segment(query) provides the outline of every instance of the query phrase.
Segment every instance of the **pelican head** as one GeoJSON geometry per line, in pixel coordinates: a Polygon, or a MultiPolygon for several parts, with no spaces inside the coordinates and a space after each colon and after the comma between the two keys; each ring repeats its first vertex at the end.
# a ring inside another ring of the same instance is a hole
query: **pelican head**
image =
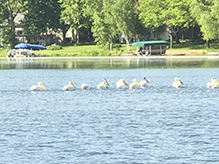
{"type": "Polygon", "coordinates": [[[45,86],[40,82],[38,82],[38,85],[44,89],[45,90],[46,90],[45,86]]]}
{"type": "Polygon", "coordinates": [[[87,90],[92,88],[89,86],[86,85],[88,84],[83,83],[81,87],[82,89],[83,90],[87,90]]]}
{"type": "Polygon", "coordinates": [[[218,85],[219,85],[219,81],[215,79],[214,78],[214,82],[218,85]]]}
{"type": "Polygon", "coordinates": [[[77,88],[75,86],[72,82],[73,81],[69,81],[69,85],[75,87],[73,88],[77,88]]]}
{"type": "Polygon", "coordinates": [[[107,80],[105,78],[103,83],[107,86],[110,86],[107,80]]]}

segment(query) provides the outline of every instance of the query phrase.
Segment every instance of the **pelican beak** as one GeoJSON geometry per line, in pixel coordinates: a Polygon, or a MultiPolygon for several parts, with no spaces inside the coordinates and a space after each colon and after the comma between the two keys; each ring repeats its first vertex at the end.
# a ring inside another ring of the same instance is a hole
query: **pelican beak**
{"type": "Polygon", "coordinates": [[[149,82],[146,78],[145,76],[144,79],[144,80],[149,83],[149,82]]]}
{"type": "Polygon", "coordinates": [[[105,80],[106,85],[110,86],[108,82],[106,81],[105,80]]]}
{"type": "Polygon", "coordinates": [[[71,82],[71,85],[75,88],[76,88],[74,84],[71,82]]]}
{"type": "Polygon", "coordinates": [[[40,86],[45,90],[47,89],[45,87],[41,82],[40,86]]]}
{"type": "Polygon", "coordinates": [[[143,86],[136,80],[135,83],[137,84],[141,87],[143,86]]]}
{"type": "Polygon", "coordinates": [[[123,81],[124,85],[129,86],[125,81],[123,81]]]}
{"type": "Polygon", "coordinates": [[[218,80],[215,81],[216,83],[217,84],[219,85],[219,84],[218,80]]]}
{"type": "Polygon", "coordinates": [[[184,83],[180,80],[179,80],[182,85],[184,85],[184,83]]]}

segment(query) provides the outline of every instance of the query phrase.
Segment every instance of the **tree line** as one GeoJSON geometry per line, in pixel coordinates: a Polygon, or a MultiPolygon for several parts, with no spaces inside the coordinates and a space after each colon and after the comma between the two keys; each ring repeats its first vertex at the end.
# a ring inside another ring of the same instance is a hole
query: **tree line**
{"type": "MultiPolygon", "coordinates": [[[[2,43],[12,45],[16,44],[15,33],[15,24],[14,20],[18,13],[24,13],[24,18],[22,22],[23,28],[26,34],[49,34],[48,28],[50,31],[60,32],[64,37],[68,29],[77,30],[77,42],[80,42],[80,33],[85,32],[86,30],[87,40],[94,40],[96,44],[105,47],[109,47],[111,48],[121,34],[124,38],[127,46],[127,50],[129,50],[130,43],[132,38],[145,39],[146,36],[155,30],[164,29],[168,32],[170,39],[170,47],[172,47],[173,39],[178,44],[181,38],[193,41],[198,40],[205,40],[209,47],[209,41],[218,40],[219,36],[219,11],[218,13],[219,4],[219,0],[0,0],[0,24],[3,29],[2,36],[2,43]]],[[[63,43],[67,40],[64,38],[63,43]]]]}

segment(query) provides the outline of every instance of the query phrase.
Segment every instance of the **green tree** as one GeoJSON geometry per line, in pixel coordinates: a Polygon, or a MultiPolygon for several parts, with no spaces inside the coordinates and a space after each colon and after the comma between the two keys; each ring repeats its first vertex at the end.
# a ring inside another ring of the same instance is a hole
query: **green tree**
{"type": "Polygon", "coordinates": [[[64,25],[60,23],[60,19],[61,9],[60,5],[58,2],[58,0],[29,0],[29,3],[27,4],[28,10],[25,15],[24,19],[22,22],[24,26],[25,30],[26,33],[29,34],[34,34],[32,35],[44,33],[46,34],[46,46],[47,44],[47,37],[49,30],[56,31],[56,32],[60,29],[62,29],[63,35],[64,37],[66,32],[67,31],[64,25]]]}
{"type": "Polygon", "coordinates": [[[219,4],[218,0],[203,0],[201,1],[193,0],[191,4],[191,8],[190,8],[192,16],[194,17],[200,27],[200,29],[203,35],[203,39],[207,42],[206,43],[207,48],[209,48],[209,41],[211,40],[218,39],[219,37],[219,15],[218,10],[219,4]]]}
{"type": "Polygon", "coordinates": [[[112,5],[111,3],[111,7],[107,8],[109,9],[109,13],[106,18],[112,25],[114,28],[115,32],[113,32],[123,36],[126,42],[127,47],[127,51],[131,50],[130,49],[130,47],[129,38],[133,38],[132,37],[136,32],[136,28],[135,28],[138,22],[137,19],[138,18],[136,13],[134,11],[135,4],[135,0],[116,0],[112,5]]]}
{"type": "Polygon", "coordinates": [[[111,21],[111,17],[109,15],[109,11],[113,0],[103,0],[95,10],[93,15],[91,15],[93,22],[92,29],[93,35],[97,44],[103,47],[110,47],[110,50],[112,50],[112,46],[116,37],[118,36],[118,34],[115,28],[116,28],[114,24],[116,23],[111,21]]]}
{"type": "Polygon", "coordinates": [[[82,27],[88,28],[90,24],[89,23],[89,17],[86,17],[88,16],[84,14],[84,0],[59,0],[59,1],[61,4],[62,9],[61,16],[61,21],[65,24],[69,25],[72,30],[76,30],[77,32],[77,44],[79,41],[79,29],[84,28],[82,27]]]}
{"type": "Polygon", "coordinates": [[[164,27],[167,32],[169,33],[170,39],[170,48],[172,48],[172,40],[173,36],[177,34],[182,27],[188,27],[192,25],[193,20],[189,12],[189,5],[191,2],[191,0],[146,0],[148,1],[143,0],[139,0],[139,8],[138,6],[139,13],[139,17],[142,21],[146,28],[148,28],[152,31],[159,27],[164,27]]]}
{"type": "Polygon", "coordinates": [[[97,44],[104,46],[110,46],[110,50],[112,50],[112,45],[118,37],[122,35],[125,39],[127,45],[127,49],[129,52],[129,38],[133,36],[134,35],[136,31],[135,26],[137,22],[137,18],[136,13],[134,13],[135,9],[134,11],[135,0],[98,0],[94,2],[90,0],[85,0],[85,14],[90,14],[93,23],[92,25],[92,29],[93,35],[97,44]]]}
{"type": "Polygon", "coordinates": [[[27,0],[0,0],[0,18],[1,16],[0,21],[5,23],[3,24],[10,29],[5,29],[5,31],[7,32],[3,33],[3,37],[5,41],[5,42],[9,43],[11,47],[14,47],[15,43],[16,45],[15,32],[15,24],[14,20],[18,13],[21,13],[25,11],[26,10],[27,0]],[[4,36],[5,33],[6,35],[9,30],[12,33],[11,37],[4,36]],[[6,42],[6,38],[11,39],[7,41],[6,42]],[[6,21],[6,22],[3,21],[7,20],[6,21]]]}

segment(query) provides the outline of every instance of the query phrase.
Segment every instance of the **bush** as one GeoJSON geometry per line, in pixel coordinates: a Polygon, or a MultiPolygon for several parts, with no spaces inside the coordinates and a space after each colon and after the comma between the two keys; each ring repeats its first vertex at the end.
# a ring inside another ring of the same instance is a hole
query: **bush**
{"type": "Polygon", "coordinates": [[[113,48],[118,50],[123,46],[121,44],[113,44],[113,48]]]}
{"type": "Polygon", "coordinates": [[[58,45],[54,45],[56,46],[48,46],[46,47],[48,51],[49,50],[54,51],[55,50],[59,50],[63,49],[62,46],[58,45]]]}

